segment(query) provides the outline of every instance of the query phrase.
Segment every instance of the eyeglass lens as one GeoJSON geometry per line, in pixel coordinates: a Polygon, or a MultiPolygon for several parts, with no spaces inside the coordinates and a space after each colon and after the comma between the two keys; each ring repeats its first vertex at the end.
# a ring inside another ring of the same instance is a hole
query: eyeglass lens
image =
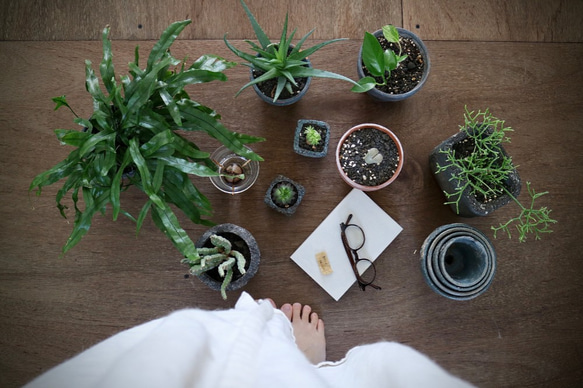
{"type": "Polygon", "coordinates": [[[362,248],[364,244],[365,240],[364,233],[360,227],[356,225],[351,224],[346,226],[345,233],[346,239],[349,246],[352,250],[358,250],[362,248]]]}

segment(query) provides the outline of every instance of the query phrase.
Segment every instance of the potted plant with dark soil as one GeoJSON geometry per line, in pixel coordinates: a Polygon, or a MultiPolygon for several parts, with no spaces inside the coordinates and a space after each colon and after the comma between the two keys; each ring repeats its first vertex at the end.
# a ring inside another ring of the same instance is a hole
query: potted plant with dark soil
{"type": "Polygon", "coordinates": [[[250,66],[250,81],[239,90],[236,96],[249,86],[253,86],[258,96],[268,103],[279,106],[290,105],[300,100],[307,91],[312,77],[328,78],[347,81],[353,84],[358,88],[358,83],[344,76],[331,72],[313,68],[307,57],[328,44],[344,39],[335,39],[319,43],[309,48],[302,50],[302,45],[314,30],[310,31],[293,46],[292,41],[296,28],[288,37],[287,32],[288,15],[286,16],[280,41],[276,43],[272,43],[259,24],[243,0],[240,1],[252,25],[259,45],[251,41],[247,41],[254,53],[246,53],[232,46],[224,35],[224,41],[228,48],[236,55],[246,61],[245,65],[250,66]]]}
{"type": "Polygon", "coordinates": [[[188,85],[215,80],[226,81],[223,71],[235,65],[217,56],[204,55],[189,66],[171,55],[170,47],[179,34],[191,21],[186,20],[169,25],[149,54],[144,67],[140,67],[137,47],[134,61],[129,66],[130,76],[117,78],[114,72],[109,28],[103,30],[103,58],[100,64],[101,82],[95,74],[90,62],[86,61],[86,88],[92,97],[94,111],[89,119],[80,118],[72,109],[64,96],[54,98],[57,107],[66,106],[76,117],[74,121],[84,130],[56,129],[56,136],[61,143],[75,148],[62,162],[33,178],[30,188],[40,194],[44,187],[65,179],[56,196],[57,206],[63,217],[67,217],[65,196],[70,192],[74,208],[73,230],[63,249],[63,254],[76,245],[89,230],[93,216],[105,212],[110,207],[114,222],[121,213],[135,221],[138,232],[149,213],[155,224],[173,243],[185,257],[193,253],[194,245],[180,224],[174,209],[182,211],[192,222],[210,226],[211,204],[192,182],[191,176],[207,177],[221,175],[209,154],[180,134],[190,132],[203,132],[220,141],[235,153],[256,161],[263,160],[244,145],[265,139],[232,132],[220,123],[220,116],[211,109],[191,99],[184,88],[188,85]],[[131,186],[145,193],[144,205],[136,217],[121,208],[121,193],[131,186]]]}
{"type": "Polygon", "coordinates": [[[351,128],[341,137],[336,150],[336,162],[339,173],[343,180],[353,187],[365,191],[373,191],[381,189],[392,183],[397,177],[402,169],[404,161],[404,152],[400,141],[392,131],[378,124],[366,123],[351,128]]]}
{"type": "Polygon", "coordinates": [[[315,158],[321,158],[327,155],[330,135],[330,127],[327,122],[316,120],[307,120],[303,119],[298,121],[296,128],[294,139],[294,151],[300,155],[315,158]]]}
{"type": "Polygon", "coordinates": [[[534,201],[548,192],[536,193],[527,181],[527,190],[530,197],[530,207],[525,207],[518,199],[521,189],[521,180],[512,159],[505,150],[502,144],[511,142],[508,133],[513,129],[506,126],[504,121],[493,116],[488,110],[475,112],[469,112],[466,106],[464,117],[464,125],[460,125],[460,132],[449,138],[434,149],[430,155],[429,161],[430,167],[440,187],[448,200],[446,204],[457,214],[464,217],[485,216],[513,201],[522,209],[519,215],[493,228],[495,237],[497,231],[504,231],[511,237],[510,226],[514,224],[519,234],[519,242],[525,241],[527,234],[532,233],[539,240],[542,234],[551,232],[551,225],[557,222],[549,217],[551,210],[546,207],[534,208],[534,201]]]}
{"type": "Polygon", "coordinates": [[[264,202],[270,207],[281,213],[288,215],[294,214],[301,202],[305,194],[305,189],[302,185],[295,181],[282,175],[278,175],[271,183],[264,197],[264,202]]]}
{"type": "Polygon", "coordinates": [[[257,272],[260,261],[260,252],[257,242],[249,231],[237,225],[227,223],[214,226],[205,232],[196,242],[196,248],[193,254],[182,261],[190,266],[190,273],[196,276],[205,284],[214,290],[220,291],[223,299],[227,299],[226,291],[232,291],[243,287],[257,272]]]}
{"type": "Polygon", "coordinates": [[[359,76],[358,87],[354,87],[352,91],[359,92],[366,91],[369,95],[378,100],[386,102],[403,100],[410,97],[419,91],[427,80],[430,69],[430,61],[427,49],[423,41],[410,31],[390,25],[387,25],[373,33],[365,32],[363,43],[359,52],[357,67],[357,72],[359,76]]]}
{"type": "Polygon", "coordinates": [[[260,166],[258,161],[247,158],[234,152],[225,146],[219,146],[210,156],[211,160],[217,165],[219,174],[209,178],[215,187],[224,192],[232,195],[242,193],[251,187],[258,178],[260,166]]]}

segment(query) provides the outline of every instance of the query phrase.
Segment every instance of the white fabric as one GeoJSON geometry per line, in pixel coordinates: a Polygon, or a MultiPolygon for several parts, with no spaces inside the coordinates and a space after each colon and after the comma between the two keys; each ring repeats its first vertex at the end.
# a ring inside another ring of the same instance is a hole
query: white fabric
{"type": "Polygon", "coordinates": [[[385,342],[357,347],[351,350],[344,359],[336,363],[326,362],[316,366],[312,365],[296,346],[290,322],[280,310],[274,309],[268,301],[256,301],[244,292],[232,310],[208,311],[194,309],[182,310],[117,334],[43,374],[28,384],[25,388],[105,387],[109,388],[146,387],[180,388],[197,387],[235,387],[239,388],[254,387],[400,387],[470,387],[470,385],[450,375],[425,356],[406,346],[385,342]]]}

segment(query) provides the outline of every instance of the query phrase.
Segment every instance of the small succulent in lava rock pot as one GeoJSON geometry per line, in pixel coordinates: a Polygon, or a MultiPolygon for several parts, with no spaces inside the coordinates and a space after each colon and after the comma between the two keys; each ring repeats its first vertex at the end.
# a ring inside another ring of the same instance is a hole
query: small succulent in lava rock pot
{"type": "Polygon", "coordinates": [[[328,148],[330,133],[330,127],[326,122],[315,120],[298,120],[298,122],[294,138],[294,151],[299,154],[307,157],[320,158],[326,156],[328,148]]]}
{"type": "Polygon", "coordinates": [[[336,159],[337,167],[342,178],[353,187],[365,191],[374,191],[384,188],[395,180],[402,169],[404,160],[404,153],[401,143],[391,130],[379,125],[367,123],[358,125],[347,131],[339,141],[336,152],[336,159]]]}
{"type": "Polygon", "coordinates": [[[295,213],[305,194],[305,188],[300,184],[282,175],[278,175],[272,182],[269,187],[264,198],[264,202],[269,206],[279,212],[288,215],[295,213]]]}

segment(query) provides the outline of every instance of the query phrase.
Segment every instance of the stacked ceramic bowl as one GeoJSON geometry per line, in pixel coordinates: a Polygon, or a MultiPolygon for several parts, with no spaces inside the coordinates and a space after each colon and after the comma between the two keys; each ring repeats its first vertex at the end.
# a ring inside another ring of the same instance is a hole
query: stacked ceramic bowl
{"type": "Polygon", "coordinates": [[[486,291],[492,282],[496,267],[496,254],[491,243],[482,232],[466,224],[457,223],[442,226],[433,231],[423,243],[421,251],[421,264],[422,272],[427,283],[434,291],[448,298],[458,300],[468,300],[476,297],[486,291]]]}

